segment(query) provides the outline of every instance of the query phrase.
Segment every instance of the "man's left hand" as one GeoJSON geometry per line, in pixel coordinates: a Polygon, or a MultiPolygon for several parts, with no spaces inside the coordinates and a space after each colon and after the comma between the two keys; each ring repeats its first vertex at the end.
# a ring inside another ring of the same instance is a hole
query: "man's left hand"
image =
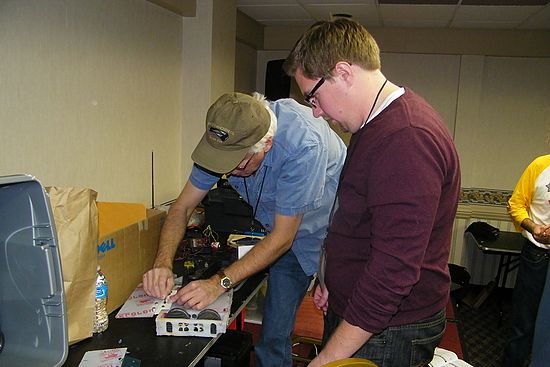
{"type": "Polygon", "coordinates": [[[171,299],[172,302],[180,304],[187,308],[190,308],[196,310],[201,310],[215,301],[225,291],[216,280],[216,277],[213,278],[193,281],[181,288],[171,299]]]}
{"type": "Polygon", "coordinates": [[[326,315],[328,308],[328,301],[329,291],[324,285],[318,284],[315,289],[313,299],[313,301],[315,305],[318,309],[322,310],[325,315],[326,315]]]}

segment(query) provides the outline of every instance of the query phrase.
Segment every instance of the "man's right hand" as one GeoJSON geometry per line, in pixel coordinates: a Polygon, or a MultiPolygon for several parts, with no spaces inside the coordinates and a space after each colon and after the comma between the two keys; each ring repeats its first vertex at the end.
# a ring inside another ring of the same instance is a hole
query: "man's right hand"
{"type": "Polygon", "coordinates": [[[172,270],[166,267],[161,267],[157,268],[154,268],[150,270],[143,275],[143,285],[144,291],[149,295],[161,299],[165,299],[169,294],[174,286],[174,282],[172,270]]]}

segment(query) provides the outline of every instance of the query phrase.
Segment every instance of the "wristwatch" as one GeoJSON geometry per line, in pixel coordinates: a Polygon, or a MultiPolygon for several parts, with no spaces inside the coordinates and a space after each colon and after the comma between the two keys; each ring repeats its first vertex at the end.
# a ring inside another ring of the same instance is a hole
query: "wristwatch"
{"type": "Polygon", "coordinates": [[[232,289],[233,283],[229,277],[222,271],[221,271],[217,273],[219,275],[220,279],[220,286],[226,290],[232,289]]]}

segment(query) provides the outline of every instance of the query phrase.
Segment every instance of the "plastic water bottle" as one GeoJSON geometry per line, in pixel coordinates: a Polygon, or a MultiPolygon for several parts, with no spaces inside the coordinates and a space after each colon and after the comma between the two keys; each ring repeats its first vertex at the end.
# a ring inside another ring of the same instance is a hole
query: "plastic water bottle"
{"type": "Polygon", "coordinates": [[[108,326],[107,302],[108,288],[107,280],[101,271],[98,265],[97,270],[96,286],[95,307],[95,316],[93,326],[93,333],[100,333],[106,330],[108,326]]]}

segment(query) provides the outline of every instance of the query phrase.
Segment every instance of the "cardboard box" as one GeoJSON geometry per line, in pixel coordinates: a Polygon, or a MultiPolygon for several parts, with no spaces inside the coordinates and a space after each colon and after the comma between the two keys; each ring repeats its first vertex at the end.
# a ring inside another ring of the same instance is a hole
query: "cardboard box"
{"type": "Polygon", "coordinates": [[[136,212],[143,212],[139,205],[119,203],[98,203],[100,222],[109,223],[116,221],[122,224],[131,223],[113,230],[112,226],[108,225],[101,230],[98,245],[98,263],[107,279],[109,288],[108,293],[107,312],[111,312],[121,306],[142,280],[143,273],[151,268],[155,259],[161,230],[166,213],[162,211],[153,209],[146,209],[145,218],[132,223],[135,218],[139,218],[143,215],[136,212]],[[105,228],[110,228],[110,232],[105,234],[105,228]]]}
{"type": "Polygon", "coordinates": [[[98,210],[98,224],[99,238],[130,225],[146,219],[147,217],[147,212],[145,206],[142,204],[127,203],[111,202],[96,202],[98,210]]]}

